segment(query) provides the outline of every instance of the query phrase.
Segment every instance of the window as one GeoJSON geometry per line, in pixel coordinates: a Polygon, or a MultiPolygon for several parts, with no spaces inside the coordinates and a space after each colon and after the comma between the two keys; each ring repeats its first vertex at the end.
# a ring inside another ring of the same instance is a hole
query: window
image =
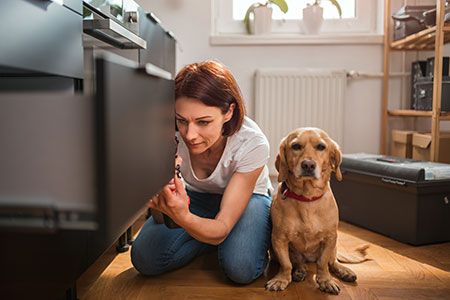
{"type": "MultiPolygon", "coordinates": [[[[309,3],[314,1],[298,0],[287,0],[289,7],[289,11],[284,15],[277,6],[273,6],[273,19],[278,20],[299,20],[302,16],[301,12],[304,7],[309,3]]],[[[248,7],[256,1],[254,0],[233,0],[233,20],[243,20],[248,7]]],[[[351,18],[355,18],[355,0],[341,0],[340,2],[342,10],[342,18],[347,19],[351,18]]],[[[324,19],[339,19],[339,15],[337,9],[332,5],[330,1],[322,1],[321,5],[324,9],[324,19]]]]}
{"type": "MultiPolygon", "coordinates": [[[[324,22],[321,31],[323,33],[375,33],[376,29],[376,21],[377,1],[357,0],[340,0],[342,11],[342,18],[340,18],[336,9],[330,1],[322,0],[321,5],[324,9],[324,22]]],[[[215,35],[226,34],[234,34],[245,33],[245,28],[242,20],[248,7],[258,0],[214,0],[213,11],[214,16],[213,25],[213,30],[215,35]]],[[[273,6],[273,11],[272,34],[301,34],[302,10],[309,3],[313,3],[315,0],[286,0],[290,9],[284,15],[276,5],[273,6]]]]}

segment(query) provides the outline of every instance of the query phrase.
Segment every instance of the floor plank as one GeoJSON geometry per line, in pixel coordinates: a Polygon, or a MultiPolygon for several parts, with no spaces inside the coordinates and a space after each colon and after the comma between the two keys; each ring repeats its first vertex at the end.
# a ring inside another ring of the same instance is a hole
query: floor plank
{"type": "Polygon", "coordinates": [[[266,276],[262,276],[250,285],[236,285],[229,281],[220,271],[215,252],[207,253],[181,269],[157,277],[143,277],[131,265],[129,253],[115,254],[112,248],[90,268],[77,282],[79,298],[84,300],[95,299],[232,299],[240,300],[247,299],[359,299],[412,299],[416,300],[427,299],[450,299],[450,243],[446,243],[416,247],[404,244],[367,230],[342,222],[339,227],[338,251],[349,251],[363,244],[369,244],[369,256],[372,260],[360,264],[348,265],[358,276],[358,282],[354,284],[339,282],[341,293],[337,296],[328,295],[319,291],[313,277],[314,265],[308,265],[309,272],[304,282],[292,283],[284,292],[269,292],[264,289],[265,282],[277,272],[277,263],[271,263],[266,276]]]}

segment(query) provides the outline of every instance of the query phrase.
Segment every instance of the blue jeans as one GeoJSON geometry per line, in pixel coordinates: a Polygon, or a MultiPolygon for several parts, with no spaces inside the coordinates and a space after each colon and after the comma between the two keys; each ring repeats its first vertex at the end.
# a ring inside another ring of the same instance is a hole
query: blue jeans
{"type": "MultiPolygon", "coordinates": [[[[229,279],[237,283],[249,283],[260,276],[268,263],[267,251],[270,245],[271,231],[270,209],[271,197],[267,195],[253,194],[246,209],[225,240],[217,246],[219,265],[229,279]]],[[[214,246],[200,242],[191,237],[183,228],[169,229],[163,224],[156,224],[152,217],[147,220],[133,244],[131,251],[131,259],[134,266],[139,272],[145,275],[156,275],[179,268],[187,264],[196,257],[209,250],[214,249],[214,246]]],[[[188,191],[191,200],[190,211],[198,216],[208,218],[214,218],[219,211],[222,195],[188,191]]]]}

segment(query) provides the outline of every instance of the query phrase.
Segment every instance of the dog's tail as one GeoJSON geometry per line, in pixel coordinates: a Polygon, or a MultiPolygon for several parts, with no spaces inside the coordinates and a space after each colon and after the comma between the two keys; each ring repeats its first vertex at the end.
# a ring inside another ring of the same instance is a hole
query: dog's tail
{"type": "Polygon", "coordinates": [[[360,263],[371,259],[367,257],[367,250],[370,246],[368,244],[364,244],[351,251],[353,252],[347,253],[337,253],[337,260],[342,263],[360,263]]]}

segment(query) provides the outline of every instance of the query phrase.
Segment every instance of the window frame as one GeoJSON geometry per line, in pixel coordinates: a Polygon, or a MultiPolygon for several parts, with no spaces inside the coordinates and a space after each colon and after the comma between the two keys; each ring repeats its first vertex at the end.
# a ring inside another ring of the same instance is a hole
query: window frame
{"type": "MultiPolygon", "coordinates": [[[[346,19],[325,19],[321,29],[321,34],[343,34],[347,35],[352,34],[376,34],[377,28],[377,19],[378,1],[355,0],[356,14],[356,18],[346,19]]],[[[212,23],[211,36],[246,34],[245,28],[243,22],[238,20],[233,20],[233,9],[232,7],[233,1],[229,0],[212,0],[212,23]]],[[[302,31],[302,20],[278,20],[272,19],[272,30],[271,35],[279,35],[291,34],[305,35],[302,31]]]]}

